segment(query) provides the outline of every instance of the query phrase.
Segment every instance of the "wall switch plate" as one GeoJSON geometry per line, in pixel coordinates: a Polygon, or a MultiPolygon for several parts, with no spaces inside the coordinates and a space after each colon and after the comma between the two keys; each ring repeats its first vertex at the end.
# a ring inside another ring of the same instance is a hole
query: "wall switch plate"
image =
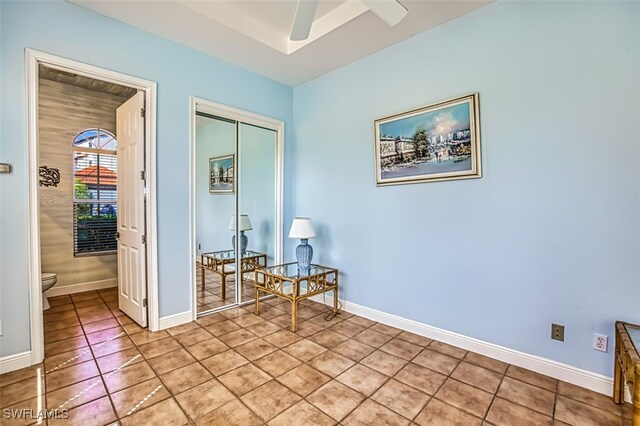
{"type": "Polygon", "coordinates": [[[4,163],[0,163],[0,173],[11,173],[12,171],[12,167],[10,164],[4,163]]]}
{"type": "Polygon", "coordinates": [[[593,349],[599,351],[603,352],[607,352],[608,350],[608,336],[596,333],[594,333],[593,345],[593,349]]]}
{"type": "Polygon", "coordinates": [[[564,341],[564,326],[562,325],[556,324],[552,324],[551,329],[551,338],[555,340],[562,341],[564,341]]]}
{"type": "Polygon", "coordinates": [[[0,336],[4,335],[3,334],[2,327],[2,322],[0,319],[0,336]]]}

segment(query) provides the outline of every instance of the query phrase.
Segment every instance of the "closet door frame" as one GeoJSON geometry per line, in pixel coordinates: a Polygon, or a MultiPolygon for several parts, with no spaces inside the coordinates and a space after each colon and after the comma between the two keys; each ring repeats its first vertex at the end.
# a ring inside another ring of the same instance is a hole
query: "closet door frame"
{"type": "MultiPolygon", "coordinates": [[[[243,123],[276,131],[275,186],[275,256],[275,264],[282,264],[283,252],[283,192],[284,184],[283,180],[284,128],[284,121],[250,112],[201,98],[193,96],[190,99],[189,125],[190,133],[189,155],[190,159],[190,189],[189,193],[190,237],[190,259],[194,262],[196,258],[196,210],[195,206],[196,196],[195,192],[196,184],[196,112],[201,112],[236,122],[236,135],[239,135],[239,126],[243,123]]],[[[196,295],[197,282],[195,264],[190,269],[190,278],[192,295],[191,300],[191,311],[193,320],[198,319],[196,295]]],[[[236,138],[236,179],[235,206],[236,214],[239,205],[240,175],[239,140],[236,138]]],[[[240,291],[236,291],[236,303],[221,307],[215,310],[207,311],[204,315],[231,308],[240,304],[240,291]]],[[[236,268],[236,287],[239,288],[240,278],[240,268],[236,268]]],[[[236,225],[236,241],[239,241],[239,227],[236,225]]]]}

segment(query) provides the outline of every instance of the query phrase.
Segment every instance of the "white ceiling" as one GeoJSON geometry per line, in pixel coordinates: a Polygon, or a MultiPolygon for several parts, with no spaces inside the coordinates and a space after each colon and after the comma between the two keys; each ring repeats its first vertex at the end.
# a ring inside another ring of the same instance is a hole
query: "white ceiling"
{"type": "Polygon", "coordinates": [[[408,11],[407,17],[394,27],[389,27],[360,0],[319,0],[309,40],[294,42],[288,40],[298,0],[175,0],[153,1],[125,0],[68,0],[76,4],[232,63],[292,86],[300,84],[417,34],[488,4],[494,0],[478,0],[462,1],[398,0],[408,11]]]}

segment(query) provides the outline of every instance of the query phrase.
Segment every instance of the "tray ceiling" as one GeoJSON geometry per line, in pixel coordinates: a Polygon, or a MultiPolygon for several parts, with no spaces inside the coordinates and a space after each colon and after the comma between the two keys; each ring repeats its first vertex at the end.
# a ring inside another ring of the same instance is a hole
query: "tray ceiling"
{"type": "Polygon", "coordinates": [[[397,26],[389,27],[360,0],[319,0],[309,38],[303,41],[290,41],[289,37],[297,6],[297,0],[226,0],[204,1],[174,0],[154,1],[68,0],[73,3],[256,72],[291,86],[300,84],[410,37],[486,5],[491,1],[446,1],[398,0],[409,12],[397,26]]]}

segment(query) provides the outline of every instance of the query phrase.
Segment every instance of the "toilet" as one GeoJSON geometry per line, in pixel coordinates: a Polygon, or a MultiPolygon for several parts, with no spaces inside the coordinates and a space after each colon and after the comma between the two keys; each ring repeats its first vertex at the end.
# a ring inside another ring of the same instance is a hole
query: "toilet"
{"type": "Polygon", "coordinates": [[[50,308],[50,305],[47,298],[44,293],[45,292],[56,284],[57,280],[57,273],[45,273],[44,271],[41,275],[41,279],[43,296],[42,303],[43,301],[43,310],[46,310],[50,308]]]}

